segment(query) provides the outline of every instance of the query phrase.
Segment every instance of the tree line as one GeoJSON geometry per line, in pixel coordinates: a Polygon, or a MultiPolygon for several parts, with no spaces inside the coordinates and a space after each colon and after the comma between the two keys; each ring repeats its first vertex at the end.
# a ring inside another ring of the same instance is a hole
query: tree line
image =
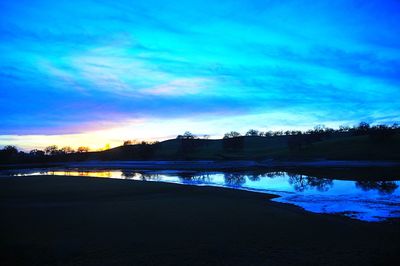
{"type": "MultiPolygon", "coordinates": [[[[254,129],[249,129],[246,133],[242,134],[236,131],[231,131],[224,134],[223,139],[227,139],[232,138],[254,136],[265,137],[288,136],[307,135],[311,135],[328,136],[337,133],[348,133],[355,136],[360,135],[382,136],[386,137],[394,134],[400,130],[400,125],[396,123],[389,125],[381,124],[375,125],[371,125],[366,122],[362,122],[357,125],[351,126],[341,126],[337,129],[330,128],[323,125],[316,125],[313,129],[309,129],[304,131],[298,130],[292,130],[262,131],[254,129]]],[[[179,135],[175,138],[180,139],[209,139],[210,135],[205,135],[199,136],[194,134],[187,130],[183,135],[179,135]]]]}
{"type": "MultiPolygon", "coordinates": [[[[341,126],[337,129],[330,128],[323,125],[318,125],[311,129],[304,131],[297,130],[275,131],[261,131],[253,129],[248,130],[244,135],[236,131],[232,131],[225,133],[222,139],[224,150],[240,150],[244,148],[244,137],[277,137],[286,136],[287,142],[289,149],[300,149],[315,142],[335,136],[359,136],[366,135],[376,142],[390,140],[393,135],[400,133],[400,127],[398,124],[388,125],[381,124],[377,125],[371,125],[365,122],[362,122],[357,125],[351,127],[347,126],[341,126]]],[[[38,161],[50,158],[64,158],[67,156],[74,158],[84,158],[84,156],[79,156],[89,152],[90,148],[86,146],[79,147],[75,150],[69,146],[59,148],[55,145],[48,146],[42,150],[34,149],[29,152],[19,151],[16,146],[9,145],[0,149],[0,163],[4,163],[18,161],[38,161]]],[[[178,152],[181,157],[185,157],[184,155],[190,153],[200,146],[206,145],[209,135],[198,136],[188,131],[176,137],[180,142],[180,147],[178,152]]],[[[123,142],[123,146],[127,146],[134,145],[143,158],[150,158],[154,155],[155,148],[159,142],[151,142],[131,140],[127,140],[123,142]]]]}
{"type": "Polygon", "coordinates": [[[79,146],[76,150],[68,146],[63,147],[59,148],[55,145],[51,145],[46,147],[42,150],[38,149],[34,149],[28,152],[19,151],[16,146],[11,145],[7,145],[0,149],[0,163],[9,162],[13,162],[24,161],[31,162],[44,161],[51,157],[55,158],[56,157],[62,157],[68,155],[88,153],[90,150],[90,148],[86,146],[79,146]]]}
{"type": "Polygon", "coordinates": [[[295,130],[290,130],[282,131],[284,130],[272,131],[261,131],[253,129],[248,130],[244,135],[236,131],[226,132],[223,138],[232,138],[244,136],[258,136],[262,137],[283,136],[309,135],[328,135],[336,133],[349,133],[352,135],[388,135],[393,134],[400,129],[400,127],[396,122],[392,125],[387,125],[381,124],[372,126],[368,123],[362,122],[357,125],[351,127],[349,126],[341,126],[337,129],[330,128],[323,125],[318,125],[311,129],[305,131],[295,130]]]}
{"type": "MultiPolygon", "coordinates": [[[[285,136],[289,150],[300,149],[306,146],[310,145],[315,142],[335,136],[357,136],[368,135],[373,141],[380,142],[390,140],[392,136],[400,132],[400,127],[397,123],[390,125],[381,124],[375,125],[371,125],[366,122],[361,122],[357,125],[351,126],[341,126],[337,129],[330,128],[323,125],[318,125],[311,129],[303,131],[297,130],[291,130],[265,131],[261,131],[254,129],[250,129],[244,135],[236,131],[232,131],[225,133],[222,139],[224,150],[238,151],[244,149],[244,137],[278,137],[285,136]]],[[[197,140],[208,140],[210,135],[198,136],[187,130],[183,135],[178,135],[176,138],[180,140],[181,152],[183,154],[189,153],[198,147],[203,145],[205,143],[197,140]]]]}

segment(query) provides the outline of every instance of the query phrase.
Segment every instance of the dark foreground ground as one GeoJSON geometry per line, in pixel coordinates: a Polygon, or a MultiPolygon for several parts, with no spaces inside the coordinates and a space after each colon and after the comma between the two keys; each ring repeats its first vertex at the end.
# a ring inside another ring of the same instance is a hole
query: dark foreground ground
{"type": "Polygon", "coordinates": [[[0,177],[0,265],[396,265],[400,257],[400,224],[397,220],[385,223],[366,223],[337,216],[312,214],[295,207],[269,201],[270,195],[219,188],[186,186],[160,183],[77,177],[38,176],[34,177],[0,177]]]}

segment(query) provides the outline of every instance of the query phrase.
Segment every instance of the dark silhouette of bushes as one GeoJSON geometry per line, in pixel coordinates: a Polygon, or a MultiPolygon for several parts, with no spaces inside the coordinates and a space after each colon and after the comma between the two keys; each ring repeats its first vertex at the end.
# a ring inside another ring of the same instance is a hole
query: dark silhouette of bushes
{"type": "Polygon", "coordinates": [[[369,134],[371,128],[369,124],[365,122],[361,122],[357,127],[354,127],[352,131],[353,131],[353,135],[365,135],[369,134]]]}
{"type": "Polygon", "coordinates": [[[378,126],[374,126],[369,129],[368,134],[369,136],[372,140],[380,142],[387,141],[391,140],[392,138],[396,133],[395,128],[390,127],[385,125],[376,125],[378,126]]]}
{"type": "Polygon", "coordinates": [[[289,136],[288,141],[288,146],[290,150],[301,150],[311,142],[309,136],[305,135],[300,132],[299,134],[289,136]]]}
{"type": "Polygon", "coordinates": [[[7,145],[9,146],[5,146],[1,151],[0,149],[0,161],[3,162],[9,162],[17,159],[18,157],[18,151],[16,147],[15,146],[7,145]]]}
{"type": "Polygon", "coordinates": [[[362,122],[356,126],[352,127],[344,126],[340,126],[339,129],[335,130],[331,128],[327,128],[322,125],[316,126],[313,130],[309,130],[305,132],[298,131],[297,133],[288,131],[284,134],[289,136],[288,141],[288,148],[291,150],[300,150],[305,147],[319,141],[333,137],[344,136],[361,136],[365,135],[370,137],[372,141],[379,142],[390,141],[396,134],[400,134],[400,130],[399,125],[395,124],[391,126],[385,125],[378,125],[372,126],[365,122],[362,122]]]}

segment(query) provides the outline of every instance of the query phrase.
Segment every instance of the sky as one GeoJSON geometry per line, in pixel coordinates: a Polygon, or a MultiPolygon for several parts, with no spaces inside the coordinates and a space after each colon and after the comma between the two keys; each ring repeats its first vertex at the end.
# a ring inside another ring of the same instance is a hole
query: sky
{"type": "Polygon", "coordinates": [[[372,123],[394,123],[400,120],[400,0],[279,1],[221,0],[164,1],[148,0],[141,1],[93,0],[71,1],[36,0],[0,1],[0,146],[13,144],[22,149],[42,148],[51,144],[100,148],[106,145],[117,146],[127,139],[158,140],[172,138],[187,131],[200,135],[220,137],[226,132],[234,130],[244,133],[251,128],[260,130],[295,129],[308,129],[320,124],[332,127],[357,124],[361,121],[372,123]]]}

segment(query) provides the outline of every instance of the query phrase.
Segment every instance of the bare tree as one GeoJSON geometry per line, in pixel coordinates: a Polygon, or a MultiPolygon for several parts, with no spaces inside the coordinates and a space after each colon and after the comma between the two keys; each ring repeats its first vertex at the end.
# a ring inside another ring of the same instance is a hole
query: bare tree
{"type": "Polygon", "coordinates": [[[75,152],[70,146],[66,146],[62,148],[61,147],[61,152],[65,154],[73,153],[75,152]]]}
{"type": "Polygon", "coordinates": [[[126,140],[123,142],[123,146],[132,145],[138,144],[138,141],[136,140],[126,140]]]}
{"type": "Polygon", "coordinates": [[[52,145],[47,147],[44,149],[46,155],[56,155],[58,152],[58,147],[56,145],[52,145]]]}
{"type": "Polygon", "coordinates": [[[178,135],[177,138],[178,139],[195,139],[195,135],[188,131],[187,131],[182,135],[178,135]]]}
{"type": "Polygon", "coordinates": [[[83,146],[79,147],[78,146],[77,152],[80,153],[88,152],[89,151],[89,147],[83,146]]]}

